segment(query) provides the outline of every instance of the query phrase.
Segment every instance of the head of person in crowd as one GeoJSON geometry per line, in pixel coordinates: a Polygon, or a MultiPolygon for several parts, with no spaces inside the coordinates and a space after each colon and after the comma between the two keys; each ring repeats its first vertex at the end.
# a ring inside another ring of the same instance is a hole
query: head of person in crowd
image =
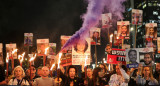
{"type": "Polygon", "coordinates": [[[146,66],[151,65],[152,65],[152,57],[153,59],[152,54],[148,53],[147,53],[145,54],[144,55],[144,63],[146,66]]]}
{"type": "Polygon", "coordinates": [[[40,77],[44,78],[48,78],[49,74],[49,68],[47,66],[43,66],[45,67],[42,67],[42,76],[40,77]]]}
{"type": "Polygon", "coordinates": [[[17,79],[21,80],[25,75],[25,73],[22,67],[20,66],[18,66],[14,68],[13,73],[13,77],[15,77],[17,79]]]}
{"type": "Polygon", "coordinates": [[[112,53],[112,49],[110,45],[108,43],[105,49],[105,51],[108,53],[106,54],[111,54],[112,53]]]}
{"type": "Polygon", "coordinates": [[[41,77],[42,75],[42,67],[40,67],[42,66],[38,67],[37,71],[37,75],[41,77]]]}
{"type": "Polygon", "coordinates": [[[160,63],[156,63],[156,73],[157,71],[159,75],[160,73],[160,63]]]}
{"type": "Polygon", "coordinates": [[[117,75],[121,75],[120,68],[117,64],[116,66],[116,71],[117,75]]]}
{"type": "Polygon", "coordinates": [[[139,64],[135,61],[137,60],[137,51],[135,50],[129,50],[128,54],[129,62],[131,62],[131,64],[139,64]]]}
{"type": "Polygon", "coordinates": [[[142,75],[145,79],[150,78],[151,80],[155,79],[153,77],[152,68],[148,66],[144,66],[142,70],[142,75]]]}
{"type": "Polygon", "coordinates": [[[78,42],[77,40],[74,46],[74,49],[77,53],[82,54],[84,54],[88,48],[88,44],[86,40],[79,39],[78,42]]]}
{"type": "Polygon", "coordinates": [[[33,77],[36,73],[36,69],[34,65],[31,65],[31,68],[29,68],[29,72],[31,72],[31,74],[33,77]]]}
{"type": "Polygon", "coordinates": [[[94,67],[93,73],[93,77],[92,75],[94,86],[95,86],[101,83],[97,82],[100,77],[103,77],[103,72],[102,68],[98,67],[96,67],[95,69],[94,67]]]}
{"type": "Polygon", "coordinates": [[[100,64],[99,67],[102,68],[103,73],[104,75],[107,71],[107,69],[105,68],[107,68],[105,64],[100,64]]]}
{"type": "Polygon", "coordinates": [[[92,77],[92,75],[93,73],[91,68],[87,68],[87,77],[91,79],[92,77]]]}
{"type": "Polygon", "coordinates": [[[70,65],[67,70],[67,74],[69,78],[74,79],[76,76],[78,71],[76,67],[74,65],[70,65]]]}

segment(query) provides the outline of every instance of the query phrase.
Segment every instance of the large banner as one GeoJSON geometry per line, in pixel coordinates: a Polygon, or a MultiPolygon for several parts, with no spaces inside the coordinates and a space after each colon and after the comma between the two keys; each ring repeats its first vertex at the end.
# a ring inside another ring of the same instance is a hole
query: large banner
{"type": "MultiPolygon", "coordinates": [[[[61,59],[61,65],[64,66],[72,65],[72,46],[70,46],[68,47],[64,49],[63,48],[62,54],[63,52],[61,59]]],[[[61,49],[67,41],[72,37],[70,36],[66,36],[62,35],[61,38],[61,49]]]]}
{"type": "Polygon", "coordinates": [[[80,65],[85,64],[85,59],[87,56],[88,60],[87,58],[86,63],[88,65],[90,65],[90,52],[91,54],[90,49],[90,38],[85,39],[87,40],[83,40],[79,39],[72,47],[72,65],[80,65]]]}
{"type": "Polygon", "coordinates": [[[117,35],[118,39],[129,39],[129,21],[118,21],[117,24],[117,33],[118,31],[117,35]]]}
{"type": "Polygon", "coordinates": [[[147,23],[145,26],[146,33],[145,38],[146,36],[146,47],[154,47],[152,48],[156,49],[157,41],[157,23],[147,23]]]}
{"type": "Polygon", "coordinates": [[[143,16],[141,15],[143,15],[143,11],[141,10],[136,9],[132,9],[132,24],[138,25],[142,25],[142,20],[143,16]]]}
{"type": "Polygon", "coordinates": [[[33,33],[24,33],[24,46],[32,46],[33,44],[33,33]]]}
{"type": "Polygon", "coordinates": [[[153,48],[139,48],[139,53],[140,63],[144,66],[153,66],[154,64],[154,53],[152,52],[154,52],[153,48]]]}
{"type": "Polygon", "coordinates": [[[100,45],[101,42],[100,37],[100,33],[101,29],[99,28],[93,27],[90,31],[91,45],[100,45]]]}
{"type": "Polygon", "coordinates": [[[108,54],[107,57],[107,63],[112,64],[117,64],[121,62],[122,62],[122,64],[126,65],[125,56],[126,58],[126,53],[124,49],[118,49],[112,48],[112,52],[111,50],[112,54],[108,54]]]}
{"type": "Polygon", "coordinates": [[[49,47],[49,39],[37,39],[37,46],[38,56],[44,56],[45,54],[45,49],[49,47]]]}
{"type": "Polygon", "coordinates": [[[139,61],[139,49],[137,48],[129,48],[131,49],[126,49],[126,59],[127,67],[130,68],[134,68],[138,67],[139,61]]]}
{"type": "Polygon", "coordinates": [[[112,25],[112,14],[110,13],[105,13],[107,14],[102,14],[102,28],[110,28],[112,25]]]}
{"type": "Polygon", "coordinates": [[[11,58],[16,59],[17,59],[17,53],[16,51],[13,55],[12,52],[13,51],[16,49],[16,43],[12,43],[14,44],[6,44],[6,56],[8,52],[9,56],[9,59],[13,59],[11,58]]]}
{"type": "Polygon", "coordinates": [[[3,45],[4,44],[0,43],[0,64],[3,64],[3,45]]]}

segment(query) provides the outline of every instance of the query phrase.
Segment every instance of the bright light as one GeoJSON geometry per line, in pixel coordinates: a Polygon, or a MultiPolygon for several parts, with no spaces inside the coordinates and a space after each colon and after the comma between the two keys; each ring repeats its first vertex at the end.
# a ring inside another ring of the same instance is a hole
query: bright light
{"type": "Polygon", "coordinates": [[[30,62],[34,60],[36,57],[36,53],[35,56],[30,58],[29,62],[30,60],[30,62]]]}
{"type": "Polygon", "coordinates": [[[55,65],[56,64],[52,64],[52,66],[50,70],[52,70],[55,65]]]}
{"type": "Polygon", "coordinates": [[[12,52],[13,55],[16,51],[17,52],[18,49],[14,49],[12,52]]]}
{"type": "Polygon", "coordinates": [[[85,62],[85,63],[84,67],[88,65],[87,64],[88,55],[86,55],[85,62]]]}
{"type": "Polygon", "coordinates": [[[9,57],[9,53],[7,53],[6,62],[7,63],[8,63],[9,57]]]}
{"type": "Polygon", "coordinates": [[[49,48],[48,46],[45,50],[45,55],[46,55],[49,48]]]}
{"type": "Polygon", "coordinates": [[[129,29],[132,31],[135,29],[132,27],[129,29]]]}
{"type": "Polygon", "coordinates": [[[60,67],[60,62],[62,61],[60,61],[62,54],[63,53],[59,53],[59,57],[58,66],[58,70],[60,67]]]}

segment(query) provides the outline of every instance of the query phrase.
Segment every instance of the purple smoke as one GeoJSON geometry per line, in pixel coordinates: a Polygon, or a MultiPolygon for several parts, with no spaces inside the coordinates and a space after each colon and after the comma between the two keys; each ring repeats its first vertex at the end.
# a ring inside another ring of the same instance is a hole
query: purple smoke
{"type": "Polygon", "coordinates": [[[122,12],[124,12],[124,6],[123,8],[122,3],[126,0],[87,0],[88,2],[87,13],[82,16],[83,20],[84,21],[82,26],[79,31],[76,32],[67,42],[62,48],[62,50],[67,47],[71,46],[72,45],[77,41],[80,39],[84,39],[88,37],[89,37],[89,32],[91,28],[96,26],[98,24],[101,17],[101,14],[106,10],[114,15],[118,17],[118,19],[123,19],[122,12]]]}

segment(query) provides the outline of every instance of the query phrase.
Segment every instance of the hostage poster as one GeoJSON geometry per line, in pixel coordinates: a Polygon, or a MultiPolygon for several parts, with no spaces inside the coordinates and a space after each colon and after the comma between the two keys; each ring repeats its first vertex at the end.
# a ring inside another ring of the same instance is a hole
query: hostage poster
{"type": "Polygon", "coordinates": [[[132,9],[132,24],[137,25],[142,25],[143,12],[142,10],[134,9],[132,9]]]}
{"type": "Polygon", "coordinates": [[[112,27],[112,14],[110,13],[106,13],[101,15],[102,19],[102,28],[108,28],[112,27]]]}
{"type": "MultiPolygon", "coordinates": [[[[70,46],[68,47],[64,49],[63,48],[62,54],[63,52],[61,59],[61,65],[64,66],[72,65],[72,46],[70,46]]],[[[61,37],[61,49],[67,41],[71,38],[71,36],[67,36],[63,35],[61,37]]]]}
{"type": "Polygon", "coordinates": [[[24,33],[24,46],[32,46],[33,44],[33,33],[24,33]]]}
{"type": "Polygon", "coordinates": [[[100,45],[101,43],[101,39],[100,41],[101,37],[100,39],[100,33],[101,29],[96,27],[93,27],[90,31],[91,45],[100,45]]]}
{"type": "Polygon", "coordinates": [[[129,39],[129,21],[118,21],[117,24],[117,35],[118,39],[129,39]]]}
{"type": "Polygon", "coordinates": [[[108,54],[107,57],[107,63],[110,64],[118,64],[119,62],[123,62],[121,63],[125,65],[126,63],[125,59],[126,55],[126,53],[124,49],[118,49],[112,48],[112,52],[111,50],[112,54],[108,54]]]}
{"type": "Polygon", "coordinates": [[[45,54],[45,49],[49,47],[49,39],[37,39],[37,48],[38,56],[44,56],[45,54]]]}
{"type": "Polygon", "coordinates": [[[91,54],[90,49],[90,38],[86,38],[88,39],[83,40],[85,39],[81,40],[82,39],[76,39],[79,41],[75,41],[77,42],[72,46],[72,65],[80,65],[85,64],[85,60],[87,57],[86,64],[86,65],[90,65],[90,52],[91,54]]]}
{"type": "Polygon", "coordinates": [[[12,53],[16,48],[16,43],[11,43],[13,44],[6,44],[6,56],[8,52],[9,56],[9,59],[13,59],[11,58],[16,59],[17,59],[17,53],[16,51],[13,55],[12,53]]]}

